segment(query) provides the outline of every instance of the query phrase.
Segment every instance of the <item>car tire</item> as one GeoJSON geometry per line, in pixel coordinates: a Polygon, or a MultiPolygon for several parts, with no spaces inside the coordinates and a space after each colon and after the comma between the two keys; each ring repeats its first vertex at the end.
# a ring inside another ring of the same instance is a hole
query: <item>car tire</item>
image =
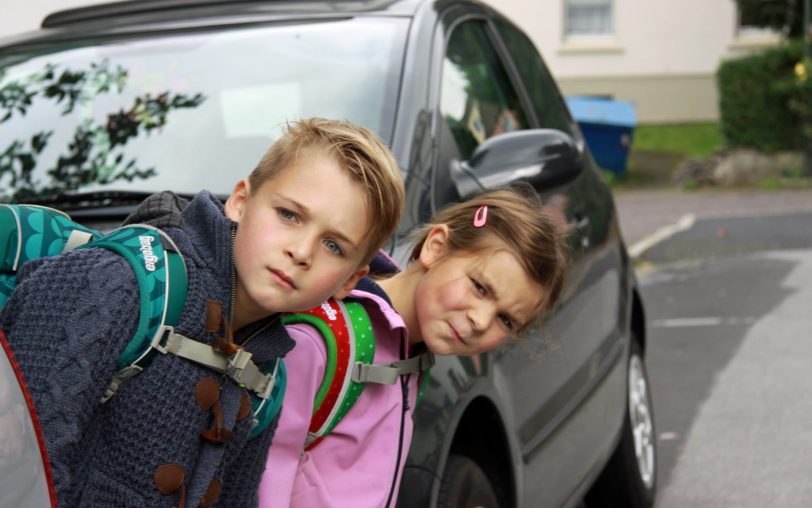
{"type": "Polygon", "coordinates": [[[499,508],[500,506],[494,487],[482,468],[473,460],[465,456],[453,454],[449,456],[441,482],[437,506],[441,508],[499,508]]]}
{"type": "Polygon", "coordinates": [[[594,507],[650,508],[654,503],[656,492],[657,460],[656,437],[649,382],[641,348],[636,338],[632,337],[627,373],[628,380],[626,409],[620,441],[604,471],[587,497],[587,506],[594,507]]]}

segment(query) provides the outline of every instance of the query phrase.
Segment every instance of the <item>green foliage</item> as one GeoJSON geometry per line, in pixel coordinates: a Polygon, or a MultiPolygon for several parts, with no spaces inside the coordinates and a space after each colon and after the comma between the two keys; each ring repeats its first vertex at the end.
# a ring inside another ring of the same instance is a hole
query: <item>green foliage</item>
{"type": "Polygon", "coordinates": [[[719,89],[721,125],[724,138],[729,146],[749,146],[765,151],[790,150],[799,149],[802,145],[802,117],[797,103],[807,104],[809,86],[799,86],[799,80],[795,73],[795,67],[802,58],[802,43],[794,42],[770,49],[762,53],[724,62],[720,66],[717,72],[717,84],[719,89]]]}
{"type": "Polygon", "coordinates": [[[605,183],[611,187],[617,184],[617,175],[613,171],[605,170],[601,171],[605,183]]]}
{"type": "Polygon", "coordinates": [[[644,125],[637,126],[634,132],[632,147],[633,151],[673,152],[688,157],[707,157],[724,147],[724,141],[722,137],[719,124],[715,122],[703,122],[699,123],[644,125]]]}
{"type": "Polygon", "coordinates": [[[741,18],[741,24],[747,26],[754,26],[774,29],[793,37],[801,36],[803,29],[803,0],[736,0],[741,18]]]}
{"type": "Polygon", "coordinates": [[[700,189],[701,185],[699,181],[695,179],[687,179],[683,184],[683,189],[687,191],[695,191],[700,189]]]}
{"type": "Polygon", "coordinates": [[[759,187],[763,190],[776,190],[782,188],[782,184],[780,179],[772,177],[774,178],[768,178],[762,179],[759,183],[759,187]]]}
{"type": "MultiPolygon", "coordinates": [[[[2,140],[9,144],[0,153],[0,181],[5,190],[0,193],[0,201],[22,201],[36,196],[57,195],[96,183],[105,184],[121,180],[130,181],[147,178],[155,174],[154,168],[138,168],[135,159],[125,160],[121,148],[141,132],[148,133],[165,125],[171,109],[195,108],[206,99],[200,94],[189,96],[165,92],[153,97],[150,93],[135,98],[131,107],[107,115],[106,122],[95,123],[89,119],[81,120],[76,127],[72,137],[54,165],[43,172],[48,179],[44,182],[35,179],[34,175],[38,160],[53,134],[49,129],[37,132],[28,139],[2,140]]],[[[58,69],[55,65],[47,64],[44,69],[21,79],[4,82],[4,73],[0,69],[0,124],[25,116],[36,101],[51,102],[61,105],[61,116],[71,115],[76,107],[89,103],[102,94],[123,92],[127,81],[127,71],[121,67],[111,68],[106,60],[82,70],[58,69]]]]}

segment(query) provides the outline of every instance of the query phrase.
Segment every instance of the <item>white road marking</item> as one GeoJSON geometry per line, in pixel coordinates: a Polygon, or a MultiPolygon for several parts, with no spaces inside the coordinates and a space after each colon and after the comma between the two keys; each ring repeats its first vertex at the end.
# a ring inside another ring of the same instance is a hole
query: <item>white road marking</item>
{"type": "Polygon", "coordinates": [[[651,323],[651,327],[663,327],[667,328],[678,327],[700,327],[717,326],[723,323],[723,318],[719,317],[696,317],[694,318],[679,318],[655,320],[651,323]]]}
{"type": "Polygon", "coordinates": [[[652,327],[670,328],[687,327],[707,327],[723,325],[734,326],[738,326],[742,325],[749,326],[755,323],[756,319],[750,316],[740,317],[734,317],[724,318],[716,316],[709,316],[707,317],[699,317],[677,318],[654,320],[650,323],[652,327]]]}
{"type": "Polygon", "coordinates": [[[677,223],[661,228],[654,233],[637,242],[628,248],[629,255],[633,258],[637,258],[655,245],[678,233],[691,228],[695,222],[696,218],[694,214],[686,214],[679,219],[677,223]]]}

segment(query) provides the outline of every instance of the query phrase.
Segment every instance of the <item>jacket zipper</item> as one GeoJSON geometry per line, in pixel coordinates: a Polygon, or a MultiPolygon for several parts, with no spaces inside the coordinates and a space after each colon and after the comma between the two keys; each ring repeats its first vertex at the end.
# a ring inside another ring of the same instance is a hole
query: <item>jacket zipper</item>
{"type": "MultiPolygon", "coordinates": [[[[402,395],[402,404],[401,421],[398,446],[398,452],[396,461],[394,474],[387,501],[386,508],[392,506],[394,496],[394,492],[398,477],[403,449],[403,445],[405,426],[405,418],[409,408],[408,395],[408,382],[411,375],[401,375],[400,380],[402,395]]],[[[404,335],[401,333],[401,344],[400,359],[406,358],[404,335]]]]}
{"type": "MultiPolygon", "coordinates": [[[[231,296],[229,308],[229,319],[228,326],[233,327],[235,312],[236,286],[236,269],[234,259],[234,246],[236,235],[237,224],[232,221],[230,231],[231,240],[230,257],[231,279],[231,296]]],[[[234,331],[232,328],[232,337],[234,331]]]]}

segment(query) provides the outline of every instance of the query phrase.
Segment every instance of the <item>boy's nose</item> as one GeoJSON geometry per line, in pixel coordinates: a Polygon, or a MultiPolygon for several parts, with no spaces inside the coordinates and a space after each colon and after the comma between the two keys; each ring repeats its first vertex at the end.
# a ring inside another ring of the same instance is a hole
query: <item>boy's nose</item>
{"type": "Polygon", "coordinates": [[[304,239],[288,246],[286,250],[286,254],[292,261],[297,266],[305,268],[311,265],[312,257],[312,253],[313,249],[310,241],[304,239]]]}

